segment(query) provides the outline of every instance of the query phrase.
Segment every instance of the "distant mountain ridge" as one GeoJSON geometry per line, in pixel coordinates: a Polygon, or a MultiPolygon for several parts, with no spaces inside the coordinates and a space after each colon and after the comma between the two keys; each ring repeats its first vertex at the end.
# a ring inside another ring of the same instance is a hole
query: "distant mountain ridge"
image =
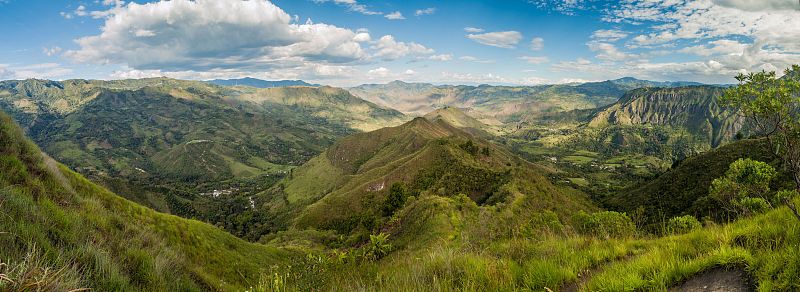
{"type": "Polygon", "coordinates": [[[692,82],[660,82],[643,80],[627,77],[621,79],[573,84],[563,84],[528,86],[501,86],[481,85],[477,86],[457,85],[435,85],[428,83],[408,83],[401,81],[393,81],[386,84],[365,84],[350,88],[350,93],[380,105],[394,108],[406,114],[421,116],[433,110],[447,106],[462,108],[471,108],[486,123],[517,121],[530,117],[555,112],[595,108],[614,103],[627,91],[642,87],[673,87],[700,84],[692,82]]]}
{"type": "Polygon", "coordinates": [[[302,80],[281,80],[271,81],[253,78],[249,77],[233,79],[218,79],[206,81],[206,82],[217,85],[226,86],[249,86],[259,88],[288,87],[286,86],[308,86],[317,87],[322,85],[316,84],[311,84],[306,82],[302,80]]]}

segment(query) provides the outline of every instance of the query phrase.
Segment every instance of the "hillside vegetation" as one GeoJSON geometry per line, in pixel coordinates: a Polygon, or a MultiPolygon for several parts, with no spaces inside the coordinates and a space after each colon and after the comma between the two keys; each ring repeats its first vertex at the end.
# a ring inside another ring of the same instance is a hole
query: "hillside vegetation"
{"type": "Polygon", "coordinates": [[[290,260],[295,253],[246,242],[209,225],[156,212],[119,197],[87,180],[44,155],[24,137],[23,133],[7,115],[0,113],[0,215],[5,218],[0,223],[0,290],[25,291],[65,291],[81,288],[103,291],[139,290],[143,291],[166,290],[198,291],[205,290],[241,290],[257,283],[259,274],[269,266],[290,260]]]}
{"type": "MultiPolygon", "coordinates": [[[[285,223],[293,229],[332,230],[341,234],[350,236],[349,240],[357,242],[370,234],[384,229],[394,231],[390,222],[395,210],[382,209],[395,188],[402,188],[401,200],[405,201],[412,197],[424,206],[450,198],[464,197],[479,205],[511,205],[510,209],[525,213],[550,210],[562,218],[577,210],[591,211],[596,209],[583,194],[571,188],[553,185],[547,177],[550,171],[524,161],[503,148],[456,128],[441,120],[431,121],[421,117],[403,125],[350,136],[339,141],[322,154],[304,165],[293,170],[289,177],[264,194],[269,209],[284,210],[297,215],[285,223]]],[[[433,227],[421,227],[420,232],[433,227]]]]}
{"type": "Polygon", "coordinates": [[[406,118],[398,111],[382,108],[353,96],[344,90],[327,87],[296,87],[280,88],[226,87],[200,82],[160,78],[106,81],[86,80],[47,81],[43,80],[0,81],[0,107],[6,110],[23,125],[30,137],[56,159],[127,198],[157,210],[191,218],[197,218],[229,228],[227,223],[216,221],[221,217],[235,217],[239,214],[216,214],[213,209],[230,203],[227,199],[206,195],[218,191],[232,192],[234,196],[247,201],[250,194],[263,190],[293,167],[301,164],[320,153],[337,139],[352,133],[402,123],[406,118]]]}

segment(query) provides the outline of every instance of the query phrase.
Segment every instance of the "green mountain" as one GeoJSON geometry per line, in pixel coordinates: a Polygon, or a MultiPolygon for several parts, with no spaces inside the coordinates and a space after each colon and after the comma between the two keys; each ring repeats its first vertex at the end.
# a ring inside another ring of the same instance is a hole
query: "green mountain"
{"type": "Polygon", "coordinates": [[[743,128],[744,118],[738,115],[733,111],[722,108],[716,103],[716,99],[723,94],[724,88],[713,86],[691,86],[689,87],[663,88],[644,88],[633,90],[625,94],[620,100],[596,113],[588,123],[589,127],[605,127],[611,125],[629,126],[638,125],[653,125],[684,129],[690,133],[710,143],[712,147],[716,147],[724,141],[729,141],[743,128]]]}
{"type": "Polygon", "coordinates": [[[13,120],[0,112],[0,213],[3,217],[0,223],[0,291],[75,291],[82,288],[100,291],[177,291],[242,290],[258,282],[260,273],[268,266],[295,260],[297,253],[246,242],[207,224],[158,213],[122,198],[92,183],[41,153],[39,149],[26,139],[13,120]]]}
{"type": "Polygon", "coordinates": [[[284,80],[270,81],[264,80],[248,77],[244,78],[234,79],[218,79],[206,81],[206,82],[217,85],[226,86],[247,86],[261,88],[283,87],[294,86],[321,86],[318,84],[311,84],[301,80],[284,80]]]}
{"type": "Polygon", "coordinates": [[[452,107],[444,107],[431,112],[424,115],[424,118],[433,121],[441,120],[455,127],[468,132],[476,136],[485,137],[489,137],[493,135],[499,135],[503,134],[500,125],[488,125],[465,113],[471,109],[460,109],[452,107]]]}
{"type": "Polygon", "coordinates": [[[323,153],[302,166],[294,169],[289,177],[264,194],[271,209],[284,210],[294,214],[288,223],[293,229],[335,230],[339,233],[359,238],[385,225],[391,213],[382,209],[395,184],[401,185],[407,195],[429,202],[436,202],[442,198],[453,198],[462,195],[480,205],[511,204],[521,212],[552,210],[565,218],[576,210],[591,210],[595,208],[582,193],[566,187],[553,185],[548,178],[550,171],[522,160],[500,146],[476,137],[441,120],[417,118],[403,125],[349,136],[340,140],[323,153]]]}
{"type": "Polygon", "coordinates": [[[318,154],[340,137],[357,132],[402,123],[406,118],[398,111],[382,108],[353,96],[344,90],[330,87],[289,87],[261,89],[249,87],[223,87],[200,82],[155,78],[149,79],[112,81],[70,80],[61,82],[34,80],[0,82],[0,105],[25,127],[29,135],[50,155],[125,197],[158,210],[206,220],[211,214],[199,213],[195,202],[203,198],[203,193],[234,188],[249,189],[275,179],[318,154]]]}

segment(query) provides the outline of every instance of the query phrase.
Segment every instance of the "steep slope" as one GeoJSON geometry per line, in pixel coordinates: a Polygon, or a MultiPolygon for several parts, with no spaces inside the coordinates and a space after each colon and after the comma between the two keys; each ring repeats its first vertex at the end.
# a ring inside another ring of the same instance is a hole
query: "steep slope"
{"type": "MultiPolygon", "coordinates": [[[[595,208],[582,193],[566,187],[553,185],[547,177],[549,171],[526,162],[501,147],[473,136],[448,124],[442,120],[432,121],[422,118],[417,118],[403,125],[349,136],[337,142],[324,153],[302,166],[295,169],[289,177],[264,195],[270,199],[269,208],[277,210],[291,210],[291,225],[293,229],[327,229],[358,238],[380,229],[393,230],[388,220],[391,214],[382,209],[391,190],[398,184],[407,189],[407,195],[432,205],[448,205],[442,202],[436,203],[437,198],[451,198],[462,195],[480,205],[509,204],[512,209],[523,213],[552,210],[565,219],[578,210],[591,210],[595,208]]],[[[425,224],[419,232],[436,227],[425,224]]]]}
{"type": "Polygon", "coordinates": [[[317,84],[311,84],[306,82],[302,80],[284,80],[270,81],[264,80],[248,77],[244,78],[234,79],[218,79],[206,81],[206,82],[217,85],[226,86],[247,86],[261,88],[283,87],[292,86],[320,86],[317,84]]]}
{"type": "Polygon", "coordinates": [[[689,87],[665,88],[643,88],[634,90],[627,93],[616,103],[609,106],[599,112],[589,121],[588,126],[598,128],[613,125],[629,126],[636,125],[657,125],[685,129],[690,133],[707,141],[714,147],[732,138],[742,129],[745,120],[733,111],[722,108],[716,103],[716,99],[723,94],[724,88],[712,86],[691,86],[689,87]]]}
{"type": "Polygon", "coordinates": [[[0,213],[4,217],[0,222],[0,279],[0,290],[23,291],[65,291],[82,288],[103,291],[163,291],[242,290],[256,282],[264,268],[289,260],[295,254],[274,248],[245,242],[207,224],[158,213],[121,198],[97,186],[45,156],[24,137],[23,133],[7,115],[0,113],[0,213]]]}

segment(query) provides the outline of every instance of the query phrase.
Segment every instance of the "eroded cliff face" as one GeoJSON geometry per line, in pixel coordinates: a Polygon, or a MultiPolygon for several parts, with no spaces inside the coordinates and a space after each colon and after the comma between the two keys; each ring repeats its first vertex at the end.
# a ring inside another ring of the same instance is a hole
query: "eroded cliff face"
{"type": "Polygon", "coordinates": [[[611,125],[661,125],[684,129],[693,134],[706,139],[715,147],[721,143],[734,137],[744,127],[744,118],[731,110],[720,107],[717,103],[717,98],[723,94],[724,88],[712,86],[690,86],[675,88],[644,88],[630,91],[617,102],[598,112],[589,122],[589,127],[601,127],[611,125]]]}

